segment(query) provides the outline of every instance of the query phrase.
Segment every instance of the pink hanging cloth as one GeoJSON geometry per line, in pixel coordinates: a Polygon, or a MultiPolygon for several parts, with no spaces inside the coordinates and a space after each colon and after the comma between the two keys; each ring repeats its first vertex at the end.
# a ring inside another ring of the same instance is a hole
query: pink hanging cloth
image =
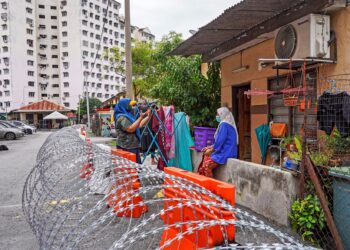
{"type": "Polygon", "coordinates": [[[165,133],[165,149],[167,156],[169,160],[175,157],[175,144],[174,125],[174,114],[175,110],[173,105],[167,107],[163,107],[165,117],[164,124],[166,128],[165,133]]]}

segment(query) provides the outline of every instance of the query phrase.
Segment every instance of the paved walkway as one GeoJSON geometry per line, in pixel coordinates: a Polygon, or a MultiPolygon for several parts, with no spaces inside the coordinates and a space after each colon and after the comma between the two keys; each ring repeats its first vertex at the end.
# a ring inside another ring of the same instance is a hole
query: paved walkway
{"type": "Polygon", "coordinates": [[[12,141],[4,141],[0,140],[0,145],[4,144],[8,146],[10,150],[8,151],[0,151],[0,235],[0,249],[21,250],[39,249],[38,244],[23,215],[22,210],[22,194],[23,186],[27,176],[34,165],[38,151],[50,132],[39,132],[33,135],[28,135],[18,140],[12,141]]]}

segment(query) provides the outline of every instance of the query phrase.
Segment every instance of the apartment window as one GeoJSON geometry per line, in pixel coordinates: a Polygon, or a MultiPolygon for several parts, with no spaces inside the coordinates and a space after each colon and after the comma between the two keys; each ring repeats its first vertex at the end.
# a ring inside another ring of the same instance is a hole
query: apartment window
{"type": "Polygon", "coordinates": [[[65,77],[69,77],[69,73],[67,72],[63,72],[63,76],[65,77]]]}
{"type": "Polygon", "coordinates": [[[4,91],[5,96],[10,96],[10,91],[4,91]]]}
{"type": "Polygon", "coordinates": [[[61,6],[66,6],[67,5],[67,1],[61,1],[61,6]]]}
{"type": "Polygon", "coordinates": [[[64,97],[69,97],[70,96],[69,92],[64,92],[63,95],[64,93],[64,97]]]}
{"type": "MultiPolygon", "coordinates": [[[[59,98],[59,94],[53,94],[52,97],[57,98],[59,98]]],[[[53,85],[54,88],[56,85],[53,85]]],[[[58,85],[57,84],[57,86],[58,86],[58,85]]]]}
{"type": "Polygon", "coordinates": [[[95,29],[98,30],[100,30],[100,25],[95,25],[95,29]]]}
{"type": "Polygon", "coordinates": [[[59,47],[57,45],[53,45],[52,44],[51,49],[57,49],[59,47]]]}
{"type": "Polygon", "coordinates": [[[90,23],[90,28],[93,28],[94,24],[92,23],[90,23]]]}
{"type": "Polygon", "coordinates": [[[85,26],[87,26],[88,22],[89,21],[83,20],[82,19],[82,24],[85,26]]]}
{"type": "Polygon", "coordinates": [[[100,16],[99,15],[95,15],[95,20],[100,20],[100,16]]]}
{"type": "Polygon", "coordinates": [[[52,87],[55,88],[59,88],[59,84],[53,84],[52,87]]]}
{"type": "Polygon", "coordinates": [[[64,52],[62,54],[64,57],[68,57],[69,53],[68,52],[64,52]]]}
{"type": "Polygon", "coordinates": [[[62,31],[62,36],[65,37],[69,36],[68,35],[68,32],[64,31],[63,33],[62,31]]]}
{"type": "Polygon", "coordinates": [[[2,30],[4,30],[4,31],[8,29],[8,28],[7,24],[3,24],[2,26],[2,30]]]}
{"type": "Polygon", "coordinates": [[[102,98],[102,93],[98,93],[97,96],[98,98],[102,98]]]}
{"type": "Polygon", "coordinates": [[[58,36],[54,35],[53,36],[52,34],[51,39],[58,39],[58,36]]]}
{"type": "Polygon", "coordinates": [[[64,87],[69,87],[69,82],[65,82],[63,83],[64,87]]]}
{"type": "Polygon", "coordinates": [[[89,35],[88,34],[88,31],[84,30],[83,30],[82,34],[85,36],[89,35]]]}
{"type": "Polygon", "coordinates": [[[27,63],[28,66],[33,66],[34,65],[34,61],[30,60],[28,60],[27,63]]]}
{"type": "Polygon", "coordinates": [[[29,76],[34,76],[34,71],[28,71],[27,74],[29,76]]]}
{"type": "Polygon", "coordinates": [[[32,35],[33,34],[33,30],[31,29],[26,29],[27,33],[28,34],[32,35]]]}
{"type": "Polygon", "coordinates": [[[90,38],[93,38],[94,36],[94,34],[92,33],[90,33],[90,38]]]}
{"type": "Polygon", "coordinates": [[[46,25],[39,25],[39,29],[45,29],[46,27],[46,25]]]}
{"type": "Polygon", "coordinates": [[[92,97],[95,97],[95,93],[92,93],[92,97]]]}
{"type": "Polygon", "coordinates": [[[54,74],[53,76],[52,74],[52,78],[59,78],[59,75],[58,74],[54,74]]]}
{"type": "Polygon", "coordinates": [[[28,95],[30,97],[35,97],[35,92],[29,92],[28,95]]]}
{"type": "Polygon", "coordinates": [[[62,11],[62,15],[63,17],[67,16],[67,11],[62,11]]]}
{"type": "Polygon", "coordinates": [[[46,6],[42,5],[37,6],[42,9],[45,9],[45,7],[46,6]]]}
{"type": "Polygon", "coordinates": [[[66,27],[67,25],[67,21],[63,21],[62,24],[63,27],[66,27]]]}
{"type": "Polygon", "coordinates": [[[90,43],[90,48],[94,48],[95,44],[94,43],[90,43]]]}
{"type": "Polygon", "coordinates": [[[52,68],[58,68],[58,65],[52,65],[52,68]]]}
{"type": "Polygon", "coordinates": [[[84,46],[88,47],[89,43],[88,41],[83,40],[83,46],[84,46]]]}
{"type": "Polygon", "coordinates": [[[93,12],[92,14],[91,12],[89,16],[91,17],[89,18],[91,18],[95,17],[94,16],[93,12]]]}
{"type": "Polygon", "coordinates": [[[88,56],[89,52],[87,51],[83,51],[83,56],[88,56]]]}
{"type": "Polygon", "coordinates": [[[5,43],[9,42],[8,41],[8,36],[4,35],[5,36],[2,36],[4,44],[5,43]]]}
{"type": "Polygon", "coordinates": [[[47,97],[49,95],[45,94],[40,95],[43,97],[47,97]]]}
{"type": "Polygon", "coordinates": [[[57,20],[57,16],[51,16],[51,20],[57,20]]]}
{"type": "Polygon", "coordinates": [[[31,26],[33,26],[33,20],[30,18],[26,18],[26,23],[30,25],[31,26]]]}
{"type": "Polygon", "coordinates": [[[68,47],[68,42],[62,42],[62,47],[68,47]]]}
{"type": "Polygon", "coordinates": [[[29,39],[27,39],[27,44],[30,46],[28,47],[33,47],[33,40],[29,39]]]}
{"type": "Polygon", "coordinates": [[[125,48],[123,47],[125,47],[125,43],[121,43],[121,47],[125,48]]]}
{"type": "Polygon", "coordinates": [[[57,59],[58,57],[58,55],[52,55],[53,60],[54,59],[57,59]]]}
{"type": "Polygon", "coordinates": [[[32,9],[27,7],[26,10],[27,13],[32,14],[33,10],[32,9]]]}
{"type": "Polygon", "coordinates": [[[41,15],[43,14],[39,15],[40,20],[41,19],[45,19],[45,15],[41,15]]]}
{"type": "Polygon", "coordinates": [[[64,104],[65,107],[70,107],[70,103],[66,102],[64,104]]]}
{"type": "Polygon", "coordinates": [[[33,55],[34,53],[34,51],[32,50],[27,50],[27,55],[33,55]]]}
{"type": "Polygon", "coordinates": [[[10,80],[6,79],[4,81],[4,85],[9,85],[10,84],[10,80]]]}
{"type": "Polygon", "coordinates": [[[105,98],[108,99],[109,98],[109,94],[105,94],[105,98]]]}
{"type": "Polygon", "coordinates": [[[121,39],[124,39],[125,37],[124,33],[123,35],[122,33],[120,36],[121,39]]]}
{"type": "Polygon", "coordinates": [[[58,8],[55,6],[51,6],[50,9],[52,10],[56,10],[58,8]]]}
{"type": "Polygon", "coordinates": [[[7,68],[3,70],[4,74],[7,75],[9,74],[9,68],[8,70],[7,68]]]}
{"type": "Polygon", "coordinates": [[[34,87],[34,83],[35,85],[34,81],[29,81],[28,84],[28,86],[33,87],[34,87]]]}
{"type": "Polygon", "coordinates": [[[57,29],[57,26],[52,25],[51,28],[52,29],[57,29]]]}

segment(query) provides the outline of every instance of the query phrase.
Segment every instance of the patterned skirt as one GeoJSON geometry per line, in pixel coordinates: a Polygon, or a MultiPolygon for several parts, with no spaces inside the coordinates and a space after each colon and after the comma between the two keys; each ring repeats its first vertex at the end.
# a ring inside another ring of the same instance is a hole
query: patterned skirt
{"type": "Polygon", "coordinates": [[[213,170],[218,167],[220,166],[220,165],[212,160],[210,156],[203,155],[202,161],[199,166],[198,170],[198,174],[208,177],[213,178],[213,170]]]}

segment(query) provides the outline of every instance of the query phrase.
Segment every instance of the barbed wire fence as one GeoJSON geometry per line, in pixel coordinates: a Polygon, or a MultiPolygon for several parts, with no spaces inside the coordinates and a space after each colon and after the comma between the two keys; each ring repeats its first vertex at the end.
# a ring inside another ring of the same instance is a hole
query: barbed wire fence
{"type": "Polygon", "coordinates": [[[142,166],[121,157],[116,156],[82,139],[77,131],[79,127],[62,129],[50,135],[39,151],[35,167],[31,171],[25,183],[23,194],[23,210],[26,218],[39,243],[40,249],[184,249],[182,243],[188,242],[203,249],[312,249],[292,236],[272,227],[250,213],[234,206],[229,202],[200,185],[186,179],[163,172],[148,166],[142,166]],[[177,190],[172,197],[158,194],[170,189],[177,190]],[[213,228],[217,233],[212,236],[213,228]],[[185,215],[191,213],[191,218],[185,215]],[[176,222],[173,215],[178,217],[176,222]],[[219,240],[213,244],[214,239],[219,240]]]}

